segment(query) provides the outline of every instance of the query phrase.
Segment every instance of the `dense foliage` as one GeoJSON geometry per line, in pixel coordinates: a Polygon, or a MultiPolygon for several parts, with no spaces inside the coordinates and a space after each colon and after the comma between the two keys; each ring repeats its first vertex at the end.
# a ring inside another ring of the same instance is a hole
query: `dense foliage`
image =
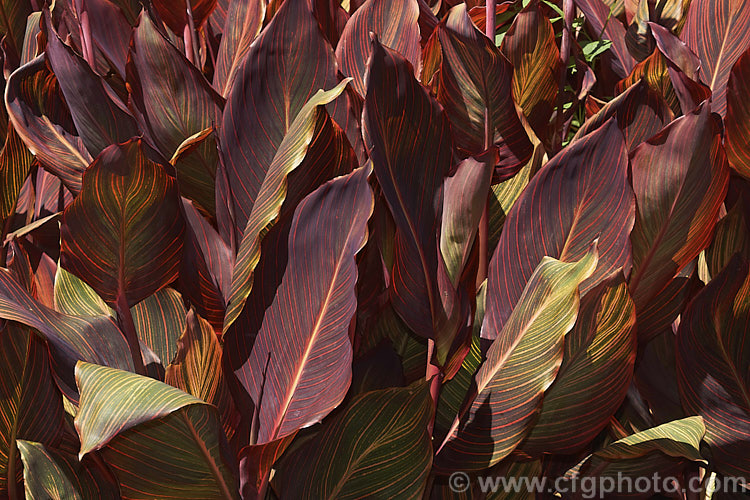
{"type": "Polygon", "coordinates": [[[4,97],[0,162],[0,327],[0,497],[41,499],[192,498],[575,498],[593,491],[564,489],[558,480],[669,477],[637,491],[607,491],[605,497],[709,498],[711,478],[750,479],[750,2],[739,0],[523,0],[485,5],[473,0],[132,0],[0,0],[4,97]],[[549,479],[544,490],[487,491],[485,478],[549,479]]]}

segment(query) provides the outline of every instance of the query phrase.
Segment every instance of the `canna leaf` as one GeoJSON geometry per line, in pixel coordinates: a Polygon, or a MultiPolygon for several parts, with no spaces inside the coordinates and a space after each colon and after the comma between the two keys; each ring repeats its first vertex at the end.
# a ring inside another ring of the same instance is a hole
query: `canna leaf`
{"type": "Polygon", "coordinates": [[[363,98],[366,94],[367,88],[366,74],[371,51],[370,33],[375,33],[383,45],[397,52],[411,64],[410,72],[418,78],[421,72],[421,60],[420,29],[418,23],[420,8],[417,0],[366,0],[354,13],[346,25],[336,48],[336,55],[343,74],[353,78],[352,86],[363,98]]]}
{"type": "Polygon", "coordinates": [[[329,91],[318,91],[299,112],[280,145],[260,185],[242,236],[238,250],[233,273],[231,290],[227,302],[227,307],[224,322],[224,334],[239,316],[250,293],[253,285],[253,274],[260,258],[260,247],[261,239],[277,219],[286,195],[287,183],[287,176],[302,164],[313,140],[318,121],[325,120],[321,107],[337,98],[348,84],[346,80],[329,91]]]}
{"type": "MultiPolygon", "coordinates": [[[[141,14],[138,27],[134,30],[127,70],[127,83],[140,127],[165,158],[172,158],[187,139],[218,124],[220,120],[224,102],[197,68],[188,61],[183,54],[158,32],[150,17],[146,14],[141,14]]],[[[208,140],[196,145],[192,154],[175,163],[180,194],[192,200],[206,213],[215,216],[215,183],[217,158],[214,144],[208,140]]]]}
{"type": "Polygon", "coordinates": [[[561,69],[559,51],[555,42],[554,30],[550,22],[543,14],[537,3],[533,2],[521,11],[515,18],[503,39],[501,50],[513,66],[513,97],[538,137],[545,141],[550,135],[549,121],[555,106],[558,90],[558,76],[561,69]]]}
{"type": "Polygon", "coordinates": [[[112,468],[124,497],[141,499],[170,497],[191,499],[238,498],[237,482],[223,454],[221,432],[215,408],[195,397],[153,379],[111,368],[80,362],[76,367],[76,379],[81,397],[75,424],[81,443],[79,458],[101,448],[103,457],[112,468]]]}
{"type": "Polygon", "coordinates": [[[4,146],[0,154],[0,200],[0,219],[5,219],[13,214],[16,210],[17,200],[25,179],[29,173],[34,157],[27,148],[10,122],[9,124],[4,146]]]}
{"type": "Polygon", "coordinates": [[[731,69],[739,57],[750,45],[750,4],[741,0],[693,0],[690,5],[681,38],[698,57],[701,63],[700,80],[712,90],[712,110],[723,117],[726,113],[726,87],[731,69]]]}
{"type": "Polygon", "coordinates": [[[222,348],[211,326],[191,309],[188,313],[178,344],[176,355],[171,363],[166,369],[165,382],[198,398],[215,406],[219,411],[221,421],[226,435],[230,438],[235,428],[237,414],[221,364],[221,358],[222,348]]]}
{"type": "MultiPolygon", "coordinates": [[[[673,421],[625,437],[590,455],[566,474],[567,479],[577,475],[577,481],[584,481],[586,477],[593,477],[603,481],[607,478],[632,481],[639,477],[652,477],[654,473],[660,475],[680,472],[688,462],[706,463],[700,452],[700,443],[706,429],[701,417],[695,416],[673,421]]],[[[641,497],[648,497],[657,492],[639,491],[641,497]]],[[[659,488],[658,482],[648,482],[651,486],[659,488]]]]}
{"type": "Polygon", "coordinates": [[[62,399],[56,387],[50,371],[50,365],[45,346],[28,328],[8,321],[0,333],[0,491],[9,496],[9,492],[19,492],[23,468],[20,455],[16,447],[16,439],[28,439],[54,445],[60,441],[64,425],[62,399]]]}
{"type": "Polygon", "coordinates": [[[580,309],[575,327],[566,337],[563,361],[554,383],[545,394],[539,416],[530,433],[521,445],[523,451],[531,455],[540,455],[544,453],[571,454],[581,449],[598,435],[624,400],[633,374],[636,350],[635,325],[635,309],[629,295],[624,277],[621,272],[616,272],[581,299],[580,309]]]}
{"type": "Polygon", "coordinates": [[[133,369],[129,348],[121,332],[111,317],[102,315],[82,317],[59,313],[36,302],[28,292],[21,287],[8,270],[0,268],[0,318],[19,322],[36,330],[47,341],[52,353],[53,367],[62,384],[61,388],[70,399],[77,399],[73,374],[75,363],[80,360],[127,370],[133,369]]]}
{"type": "Polygon", "coordinates": [[[590,25],[595,37],[611,41],[612,45],[611,52],[612,56],[610,67],[616,74],[623,78],[630,73],[635,63],[627,48],[625,27],[611,12],[604,0],[575,0],[575,4],[582,12],[586,20],[590,25]]]}
{"type": "Polygon", "coordinates": [[[467,14],[465,4],[460,4],[451,10],[445,24],[441,23],[437,29],[442,57],[439,72],[438,98],[444,106],[451,123],[456,146],[469,154],[475,155],[484,151],[485,108],[489,109],[493,130],[493,142],[499,149],[500,161],[498,167],[501,178],[512,175],[531,158],[532,148],[516,112],[511,90],[512,86],[513,68],[494,44],[476,29],[467,14]]]}
{"type": "Polygon", "coordinates": [[[221,43],[219,49],[213,81],[214,88],[223,96],[228,96],[243,60],[253,42],[260,33],[265,15],[266,3],[262,0],[232,0],[229,5],[221,43]]]}
{"type": "Polygon", "coordinates": [[[46,51],[49,63],[56,77],[70,112],[77,131],[88,151],[94,157],[100,154],[103,149],[110,145],[124,142],[134,136],[139,135],[133,117],[114,102],[112,97],[113,91],[107,90],[103,79],[96,75],[89,65],[70,48],[62,42],[53,28],[50,13],[45,11],[43,22],[47,42],[46,51]]]}
{"type": "Polygon", "coordinates": [[[328,423],[322,432],[301,451],[282,473],[282,498],[360,498],[365,497],[398,498],[421,498],[432,461],[432,446],[427,428],[434,412],[427,382],[421,381],[408,387],[385,389],[366,393],[356,397],[337,418],[328,423]]]}
{"type": "Polygon", "coordinates": [[[62,98],[54,98],[59,89],[57,81],[46,65],[47,55],[43,54],[12,72],[6,84],[5,102],[9,117],[16,131],[31,152],[47,168],[54,174],[76,195],[81,189],[81,176],[92,160],[79,137],[72,132],[72,122],[59,124],[55,121],[58,117],[70,119],[67,109],[61,109],[62,98]]]}
{"type": "MultiPolygon", "coordinates": [[[[568,146],[545,165],[531,180],[507,216],[500,240],[488,268],[488,285],[487,314],[500,328],[508,320],[534,270],[546,255],[568,262],[576,261],[586,254],[591,241],[598,237],[599,260],[597,269],[581,287],[581,293],[585,294],[616,269],[629,266],[631,257],[628,237],[635,217],[633,195],[628,182],[627,155],[622,134],[613,120],[609,120],[604,126],[568,146]]],[[[501,329],[483,329],[482,338],[493,338],[501,329]]]]}
{"type": "Polygon", "coordinates": [[[259,420],[257,444],[264,444],[318,422],[342,401],[350,385],[352,349],[348,336],[349,324],[356,308],[355,288],[357,276],[355,255],[364,246],[367,236],[367,222],[373,208],[373,200],[367,180],[372,168],[363,167],[348,175],[326,183],[302,201],[296,211],[289,234],[289,262],[273,303],[267,312],[248,361],[235,373],[255,401],[259,420]],[[352,215],[345,218],[339,216],[345,209],[352,215]]]}
{"type": "Polygon", "coordinates": [[[631,155],[632,180],[637,206],[636,222],[631,235],[633,258],[633,271],[628,284],[639,315],[648,307],[654,307],[660,294],[681,269],[693,260],[709,244],[720,205],[725,196],[729,174],[726,157],[720,142],[718,125],[711,116],[708,103],[674,121],[654,137],[639,146],[631,155]]]}
{"type": "Polygon", "coordinates": [[[395,52],[383,46],[375,37],[372,41],[372,54],[368,64],[367,93],[363,115],[363,133],[376,176],[397,228],[395,253],[390,294],[394,309],[414,332],[425,337],[433,337],[445,315],[438,290],[437,280],[439,261],[437,235],[439,228],[438,209],[442,203],[441,186],[451,166],[452,156],[449,124],[441,107],[415,79],[409,63],[395,52]],[[392,88],[404,88],[403,92],[394,95],[392,88]]]}
{"type": "Polygon", "coordinates": [[[480,470],[494,465],[509,455],[528,434],[538,414],[544,393],[554,381],[564,355],[563,338],[574,326],[579,306],[578,286],[592,274],[597,266],[597,251],[596,244],[577,262],[565,263],[546,256],[542,260],[529,281],[509,320],[501,327],[491,313],[489,298],[497,292],[496,284],[488,283],[488,308],[482,329],[493,331],[495,339],[487,353],[486,359],[475,376],[475,392],[468,398],[460,415],[437,454],[436,465],[440,470],[480,470]]]}
{"type": "MultiPolygon", "coordinates": [[[[301,130],[294,127],[297,118],[311,99],[320,100],[319,105],[329,104],[343,92],[343,87],[337,87],[336,64],[333,50],[321,33],[307,0],[284,2],[263,33],[253,43],[237,71],[237,75],[227,96],[227,102],[219,129],[219,142],[221,146],[221,159],[226,169],[227,183],[231,190],[235,228],[231,229],[241,238],[253,211],[257,209],[264,181],[269,177],[275,159],[280,160],[290,149],[291,141],[281,148],[286,136],[299,134],[301,130]],[[338,89],[323,100],[315,96],[318,89],[338,89]]],[[[300,142],[294,166],[288,169],[287,173],[299,165],[310,142],[315,124],[314,120],[294,140],[300,142]]],[[[225,329],[233,320],[234,312],[225,323],[225,329]]]]}
{"type": "MultiPolygon", "coordinates": [[[[188,21],[186,11],[185,0],[153,0],[153,4],[162,19],[173,32],[181,34],[188,21]]],[[[190,0],[191,9],[195,27],[200,27],[210,15],[216,6],[218,0],[190,0]]]]}
{"type": "Polygon", "coordinates": [[[119,300],[131,307],[176,279],[181,256],[184,222],[180,213],[176,183],[160,165],[151,161],[141,139],[134,139],[123,144],[107,147],[86,172],[81,193],[63,214],[61,229],[61,264],[92,287],[105,302],[114,308],[119,300]]]}
{"type": "Polygon", "coordinates": [[[750,178],[750,109],[746,97],[750,89],[750,48],[738,58],[734,65],[729,76],[726,95],[727,103],[727,112],[725,121],[726,133],[725,147],[729,163],[738,173],[746,178],[750,178]]]}
{"type": "Polygon", "coordinates": [[[750,427],[750,399],[748,395],[748,344],[750,313],[748,297],[750,293],[750,270],[746,261],[739,256],[735,256],[727,265],[695,298],[688,306],[683,314],[677,336],[677,377],[683,404],[687,411],[702,416],[706,426],[705,442],[709,445],[711,461],[716,470],[728,476],[745,477],[750,469],[748,431],[750,427]]]}
{"type": "Polygon", "coordinates": [[[24,479],[26,498],[30,500],[84,500],[88,498],[120,498],[120,492],[112,474],[108,469],[103,470],[103,466],[95,463],[89,459],[79,462],[76,456],[45,445],[41,443],[20,439],[16,442],[24,465],[24,479]]]}

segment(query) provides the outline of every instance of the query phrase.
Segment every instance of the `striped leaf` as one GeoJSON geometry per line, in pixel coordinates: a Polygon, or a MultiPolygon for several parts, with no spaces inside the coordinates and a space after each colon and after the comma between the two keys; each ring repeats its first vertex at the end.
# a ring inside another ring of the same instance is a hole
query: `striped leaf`
{"type": "Polygon", "coordinates": [[[422,498],[432,460],[431,440],[427,427],[434,412],[428,382],[420,381],[408,387],[383,389],[358,396],[337,417],[326,424],[322,432],[313,440],[281,471],[282,483],[282,498],[394,498],[415,499],[422,498]]]}
{"type": "Polygon", "coordinates": [[[732,256],[737,252],[750,262],[750,235],[744,199],[737,201],[723,218],[717,223],[714,238],[710,245],[704,252],[709,273],[711,277],[716,277],[730,261],[732,256]]]}
{"type": "Polygon", "coordinates": [[[81,193],[63,214],[61,229],[61,264],[92,287],[107,304],[115,308],[118,301],[131,307],[176,279],[182,250],[184,223],[180,213],[176,182],[165,172],[164,167],[150,160],[141,139],[134,139],[123,144],[107,147],[86,172],[81,193]]]}
{"type": "Polygon", "coordinates": [[[347,23],[336,49],[336,56],[343,74],[353,78],[352,86],[364,98],[367,89],[366,72],[371,51],[370,33],[375,33],[383,45],[397,52],[411,64],[410,73],[419,78],[422,64],[421,60],[420,29],[418,23],[420,8],[417,0],[366,0],[354,13],[347,23]]]}
{"type": "MultiPolygon", "coordinates": [[[[185,0],[153,0],[153,5],[156,9],[160,17],[173,32],[181,34],[188,21],[186,10],[185,0]]],[[[210,15],[217,4],[217,0],[190,0],[191,8],[195,26],[200,27],[210,15]]]]}
{"type": "Polygon", "coordinates": [[[597,251],[595,244],[578,262],[566,263],[545,256],[532,276],[511,316],[501,329],[492,310],[490,298],[498,292],[496,283],[488,282],[488,307],[482,330],[493,330],[496,338],[488,350],[486,359],[475,376],[475,392],[468,398],[460,416],[437,454],[436,463],[441,470],[478,470],[494,465],[509,455],[528,434],[539,412],[544,393],[554,381],[564,357],[563,338],[574,327],[579,305],[579,285],[595,272],[597,264],[597,251]]]}
{"type": "Polygon", "coordinates": [[[123,105],[118,106],[111,98],[113,92],[105,88],[106,84],[102,78],[95,74],[89,65],[61,40],[52,25],[51,15],[46,10],[42,22],[47,42],[46,51],[49,64],[57,79],[79,136],[89,153],[95,157],[107,146],[123,142],[139,134],[132,116],[122,109],[123,105]]]}
{"type": "Polygon", "coordinates": [[[125,498],[157,498],[226,499],[239,498],[236,479],[221,451],[222,441],[221,430],[215,408],[188,394],[155,380],[131,373],[81,362],[76,367],[76,380],[81,396],[75,423],[81,442],[79,457],[83,457],[92,451],[102,449],[103,458],[112,468],[125,498]]]}
{"type": "Polygon", "coordinates": [[[46,446],[42,443],[19,439],[17,444],[24,467],[24,480],[26,499],[31,500],[84,500],[90,498],[120,498],[119,489],[110,471],[88,459],[79,462],[76,456],[54,448],[46,446]]]}
{"type": "Polygon", "coordinates": [[[572,454],[584,447],[605,427],[624,399],[632,378],[636,351],[635,324],[635,309],[629,295],[624,277],[620,271],[605,280],[594,290],[582,298],[576,325],[566,338],[564,358],[554,383],[545,394],[540,414],[529,435],[520,446],[525,453],[535,456],[545,453],[556,454],[572,454]]]}
{"type": "Polygon", "coordinates": [[[436,435],[441,432],[445,435],[461,410],[462,405],[469,391],[474,376],[482,361],[480,338],[481,327],[484,321],[487,285],[486,279],[477,291],[476,300],[476,309],[474,315],[474,321],[472,329],[472,342],[468,352],[464,358],[460,368],[453,378],[442,384],[440,391],[440,396],[437,403],[435,419],[436,435]]]}
{"type": "Polygon", "coordinates": [[[604,59],[614,72],[622,78],[628,75],[634,66],[635,62],[628,50],[625,42],[626,36],[625,28],[615,16],[610,14],[609,0],[575,0],[575,5],[581,10],[595,37],[612,41],[611,54],[605,55],[604,59]]]}
{"type": "Polygon", "coordinates": [[[26,19],[32,12],[32,4],[27,0],[4,0],[0,2],[0,37],[4,37],[6,41],[5,44],[11,52],[9,55],[16,59],[19,57],[22,51],[26,26],[26,19]]]}
{"type": "Polygon", "coordinates": [[[725,148],[730,165],[740,174],[746,178],[750,178],[750,105],[746,98],[750,90],[750,48],[740,56],[734,65],[729,76],[726,95],[727,103],[727,110],[725,122],[726,132],[725,148]]]}
{"type": "Polygon", "coordinates": [[[260,33],[265,15],[266,2],[262,0],[232,0],[229,5],[223,31],[221,43],[219,48],[213,80],[213,86],[223,97],[228,95],[243,59],[249,50],[252,43],[260,33]]]}
{"type": "Polygon", "coordinates": [[[182,293],[201,316],[208,321],[218,332],[222,331],[225,309],[225,298],[230,291],[234,258],[229,247],[216,230],[196,209],[193,204],[183,199],[183,211],[186,222],[185,240],[179,280],[182,293]]]}
{"type": "Polygon", "coordinates": [[[492,185],[488,201],[488,247],[493,252],[497,246],[507,215],[516,201],[528,184],[536,170],[546,159],[543,146],[536,144],[533,158],[513,177],[497,184],[492,185]]]}
{"type": "Polygon", "coordinates": [[[0,200],[0,219],[5,219],[15,212],[18,197],[24,182],[29,173],[34,157],[27,148],[11,123],[9,123],[4,145],[0,154],[0,200]]]}
{"type": "Polygon", "coordinates": [[[186,322],[180,338],[176,355],[173,361],[166,369],[165,382],[204,401],[214,405],[219,411],[221,421],[226,435],[231,438],[237,423],[236,419],[237,415],[234,405],[222,368],[221,360],[222,348],[211,326],[192,309],[187,314],[186,322]]]}
{"type": "MultiPolygon", "coordinates": [[[[125,78],[126,72],[125,67],[128,54],[132,28],[130,23],[134,24],[141,7],[138,0],[86,0],[84,5],[90,21],[91,39],[96,62],[95,66],[98,73],[105,76],[110,70],[110,66],[120,77],[125,78]],[[129,2],[133,2],[132,18],[128,8],[123,5],[129,2]],[[122,9],[118,8],[118,2],[122,9]]],[[[56,4],[55,9],[62,4],[56,4]]]]}
{"type": "Polygon", "coordinates": [[[240,450],[238,457],[240,470],[241,492],[243,498],[260,498],[260,493],[266,480],[268,479],[271,472],[271,468],[292,442],[297,434],[296,432],[268,443],[256,445],[249,445],[240,450]]]}
{"type": "Polygon", "coordinates": [[[321,98],[316,96],[317,90],[334,88],[339,82],[333,50],[321,33],[308,1],[283,2],[271,21],[252,45],[237,71],[237,75],[228,94],[219,133],[222,161],[226,169],[227,181],[231,189],[235,228],[238,238],[242,236],[252,212],[265,202],[259,201],[263,184],[270,174],[275,159],[281,160],[289,152],[290,138],[282,153],[282,144],[287,136],[292,135],[294,143],[304,147],[295,148],[295,162],[289,162],[288,173],[299,165],[311,139],[315,122],[314,106],[305,107],[310,124],[294,127],[296,118],[311,99],[319,105],[329,104],[343,92],[343,86],[321,98]]]}
{"type": "Polygon", "coordinates": [[[437,237],[440,225],[438,211],[442,204],[441,188],[452,162],[450,126],[441,106],[429,94],[414,77],[410,64],[397,53],[385,47],[375,37],[372,41],[372,53],[368,65],[367,93],[362,119],[365,142],[373,164],[376,176],[397,228],[390,295],[394,309],[414,332],[425,337],[434,337],[444,321],[445,312],[438,289],[438,278],[440,259],[437,237]],[[405,89],[397,93],[392,92],[394,88],[405,89]]]}
{"type": "Polygon", "coordinates": [[[677,369],[678,381],[684,407],[688,411],[702,416],[706,426],[706,441],[710,447],[712,463],[716,470],[730,476],[747,477],[750,470],[750,406],[748,373],[750,358],[750,326],[750,270],[746,261],[737,255],[695,298],[686,309],[682,317],[677,337],[677,369]]]}
{"type": "MultiPolygon", "coordinates": [[[[133,35],[127,70],[127,83],[140,128],[166,158],[172,158],[185,140],[219,123],[222,115],[223,98],[217,94],[199,70],[186,59],[184,55],[159,33],[148,15],[142,14],[133,35]]],[[[216,156],[215,145],[209,140],[196,145],[195,150],[175,164],[179,188],[182,195],[192,200],[205,212],[213,216],[215,212],[215,196],[216,156]]]]}
{"type": "Polygon", "coordinates": [[[639,146],[631,155],[632,183],[637,205],[636,221],[631,236],[633,256],[633,271],[628,284],[639,315],[648,307],[654,307],[659,295],[683,267],[694,259],[710,242],[718,211],[726,193],[729,171],[724,151],[720,143],[719,126],[711,116],[707,102],[700,108],[674,121],[654,137],[639,146]]]}
{"type": "Polygon", "coordinates": [[[5,102],[9,117],[16,131],[30,150],[43,165],[62,180],[66,187],[76,194],[80,191],[82,174],[92,160],[78,136],[73,133],[72,121],[68,115],[69,123],[59,123],[55,120],[68,114],[67,109],[61,109],[62,99],[55,95],[60,90],[56,79],[47,67],[46,55],[42,54],[14,71],[6,81],[5,102]]]}
{"type": "Polygon", "coordinates": [[[549,161],[531,180],[507,216],[497,248],[489,266],[488,279],[488,314],[500,328],[482,330],[483,338],[493,338],[509,318],[532,274],[546,255],[567,262],[578,260],[586,253],[591,242],[598,237],[599,263],[597,269],[581,287],[581,293],[585,294],[616,269],[629,266],[631,257],[628,237],[634,221],[634,199],[628,180],[628,167],[626,146],[623,137],[614,120],[609,120],[604,126],[574,142],[549,161]]]}
{"type": "Polygon", "coordinates": [[[50,363],[44,344],[27,328],[16,323],[6,322],[0,334],[0,492],[11,498],[18,498],[23,468],[16,444],[16,439],[26,439],[38,441],[53,445],[59,442],[64,427],[62,399],[56,387],[50,371],[50,363]]]}
{"type": "Polygon", "coordinates": [[[604,125],[610,118],[615,117],[617,123],[624,135],[628,152],[632,151],[641,143],[655,135],[675,117],[664,99],[659,93],[651,89],[650,85],[644,80],[639,80],[605,105],[600,111],[587,119],[574,136],[573,141],[577,140],[604,125]]]}
{"type": "Polygon", "coordinates": [[[474,27],[467,13],[465,4],[460,4],[451,10],[445,24],[441,23],[437,29],[442,57],[439,72],[438,98],[445,108],[447,116],[451,122],[455,145],[469,154],[475,155],[484,151],[485,108],[489,109],[493,130],[493,142],[499,149],[500,162],[497,166],[503,177],[512,175],[530,159],[532,151],[532,146],[517,115],[512,95],[513,67],[492,42],[474,27]]]}
{"type": "Polygon", "coordinates": [[[555,106],[558,90],[558,75],[560,70],[559,51],[555,42],[554,30],[550,22],[543,14],[537,2],[532,2],[515,17],[515,19],[502,40],[501,51],[513,65],[513,82],[512,91],[514,100],[522,110],[529,123],[538,137],[545,141],[550,134],[549,121],[555,106]]]}
{"type": "Polygon", "coordinates": [[[259,187],[240,242],[232,276],[232,285],[227,304],[223,327],[225,333],[240,314],[253,286],[253,274],[260,258],[260,241],[277,219],[286,195],[287,183],[287,176],[303,163],[314,136],[318,121],[327,119],[321,106],[331,102],[342,93],[349,81],[345,80],[329,91],[318,91],[301,109],[278,148],[259,187]]]}
{"type": "Polygon", "coordinates": [[[127,370],[133,369],[129,348],[121,332],[110,316],[94,316],[82,317],[63,314],[39,304],[19,284],[6,269],[0,268],[0,318],[19,322],[36,330],[47,341],[52,353],[55,372],[62,384],[61,388],[70,399],[77,399],[73,374],[75,363],[80,360],[127,370]]]}
{"type": "Polygon", "coordinates": [[[185,329],[187,312],[184,305],[182,296],[172,288],[164,288],[135,305],[131,309],[131,313],[139,339],[149,347],[159,358],[164,366],[171,362],[178,350],[178,339],[185,329]]]}
{"type": "Polygon", "coordinates": [[[722,116],[726,115],[726,87],[731,69],[742,53],[750,47],[750,4],[742,0],[693,0],[690,6],[681,38],[699,58],[701,62],[700,80],[712,90],[712,110],[722,116]]]}
{"type": "MultiPolygon", "coordinates": [[[[677,475],[689,461],[705,464],[700,452],[700,443],[706,429],[702,417],[695,416],[673,421],[625,437],[590,455],[566,474],[567,479],[577,476],[580,485],[587,477],[600,478],[600,482],[608,478],[616,484],[629,480],[631,485],[639,478],[651,478],[655,473],[667,478],[670,474],[677,475]]],[[[629,497],[648,498],[653,494],[666,491],[649,491],[641,486],[642,492],[637,488],[632,488],[628,491],[624,491],[617,498],[629,497]]],[[[648,481],[647,486],[658,488],[662,486],[659,481],[648,481]]]]}
{"type": "Polygon", "coordinates": [[[266,443],[319,421],[342,401],[350,385],[352,350],[348,335],[349,325],[356,308],[355,288],[357,276],[355,255],[365,244],[367,237],[367,222],[374,206],[367,180],[372,168],[363,167],[348,175],[326,183],[302,201],[296,210],[289,234],[289,262],[273,303],[266,313],[249,359],[235,374],[252,397],[259,411],[258,444],[266,443]],[[345,210],[352,215],[344,218],[338,216],[345,210]]]}
{"type": "Polygon", "coordinates": [[[344,133],[329,117],[322,115],[318,117],[314,134],[304,159],[287,178],[286,193],[273,225],[263,237],[260,248],[260,257],[253,273],[253,287],[246,301],[241,315],[225,334],[224,339],[228,359],[232,369],[237,369],[246,361],[250,353],[254,339],[261,326],[265,312],[273,302],[278,288],[283,278],[288,259],[288,237],[295,209],[304,198],[327,181],[335,177],[352,172],[357,166],[356,157],[344,133]]]}
{"type": "Polygon", "coordinates": [[[55,309],[60,312],[65,314],[79,316],[87,316],[108,315],[114,317],[116,313],[99,297],[93,289],[75,275],[65,270],[62,266],[58,265],[55,277],[54,288],[54,301],[55,309]]]}

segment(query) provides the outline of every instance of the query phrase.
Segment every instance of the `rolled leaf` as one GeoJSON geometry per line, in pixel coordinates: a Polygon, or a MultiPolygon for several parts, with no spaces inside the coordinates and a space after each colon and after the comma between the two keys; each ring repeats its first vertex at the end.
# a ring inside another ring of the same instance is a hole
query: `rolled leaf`
{"type": "MultiPolygon", "coordinates": [[[[555,379],[564,356],[563,339],[573,327],[578,313],[580,284],[594,272],[597,264],[597,253],[595,245],[578,262],[566,263],[547,257],[542,260],[532,276],[511,316],[502,328],[487,353],[486,359],[475,376],[476,387],[437,455],[436,464],[442,470],[479,470],[493,465],[509,455],[529,432],[539,411],[543,395],[555,379]]],[[[500,330],[498,323],[488,309],[482,330],[500,330]]],[[[494,284],[488,283],[488,300],[497,291],[494,284]]]]}
{"type": "MultiPolygon", "coordinates": [[[[153,4],[162,19],[173,32],[182,34],[184,28],[188,23],[186,12],[185,0],[153,0],[153,4]]],[[[195,26],[200,27],[210,15],[217,4],[217,0],[189,0],[190,2],[195,26]]]]}
{"type": "Polygon", "coordinates": [[[502,52],[513,65],[513,97],[537,135],[544,141],[550,136],[549,121],[555,106],[558,90],[558,75],[561,70],[559,62],[559,51],[556,44],[554,30],[550,22],[544,15],[536,2],[532,2],[514,18],[513,23],[504,36],[501,48],[502,52]]]}
{"type": "Polygon", "coordinates": [[[61,264],[69,271],[75,274],[92,287],[103,300],[114,307],[118,300],[123,300],[131,307],[176,279],[181,256],[184,222],[180,213],[176,182],[165,172],[164,167],[150,160],[139,138],[120,145],[110,146],[100,155],[86,172],[81,193],[64,212],[61,230],[61,264]]]}
{"type": "Polygon", "coordinates": [[[236,374],[259,408],[258,444],[266,443],[318,422],[342,401],[350,384],[352,351],[348,335],[350,321],[356,309],[355,289],[357,274],[355,255],[364,246],[367,236],[367,222],[372,211],[373,200],[367,180],[372,168],[364,167],[347,176],[328,182],[310,195],[298,206],[289,234],[289,262],[273,303],[267,312],[249,359],[236,374]],[[338,217],[345,209],[352,215],[346,218],[338,217]]]}
{"type": "Polygon", "coordinates": [[[222,369],[221,360],[222,347],[211,326],[191,309],[187,314],[186,322],[178,343],[178,347],[176,355],[166,371],[165,382],[215,406],[219,411],[225,432],[230,438],[234,430],[237,416],[233,401],[222,369]]]}
{"type": "MultiPolygon", "coordinates": [[[[581,287],[581,293],[585,294],[616,269],[630,265],[630,246],[628,238],[635,217],[633,195],[628,180],[628,165],[624,139],[614,120],[610,120],[604,126],[567,147],[546,164],[532,179],[507,216],[499,242],[488,268],[488,299],[487,308],[488,316],[501,327],[509,318],[532,274],[546,255],[570,263],[585,255],[591,242],[598,237],[599,260],[597,269],[581,287]]],[[[482,338],[492,338],[501,330],[483,328],[482,338]]]]}
{"type": "Polygon", "coordinates": [[[53,120],[69,112],[59,110],[60,102],[39,97],[59,90],[55,79],[46,66],[46,55],[42,54],[13,72],[6,83],[5,102],[9,117],[16,131],[30,150],[44,166],[61,179],[65,186],[75,194],[80,191],[82,174],[92,160],[79,137],[71,133],[72,127],[65,128],[53,120]],[[33,103],[36,99],[45,105],[41,110],[39,104],[33,103]]]}

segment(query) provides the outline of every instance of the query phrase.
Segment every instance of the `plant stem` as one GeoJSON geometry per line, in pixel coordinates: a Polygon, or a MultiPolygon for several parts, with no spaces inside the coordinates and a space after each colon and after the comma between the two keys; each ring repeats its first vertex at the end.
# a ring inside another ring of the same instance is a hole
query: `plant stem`
{"type": "Polygon", "coordinates": [[[553,128],[553,153],[557,153],[561,147],[564,140],[564,111],[563,113],[565,85],[567,77],[567,66],[570,55],[572,34],[572,26],[575,10],[573,0],[564,0],[563,5],[564,20],[559,61],[560,67],[559,84],[555,120],[555,124],[553,128]]]}
{"type": "Polygon", "coordinates": [[[146,372],[143,360],[137,333],[127,301],[124,290],[119,291],[116,305],[115,303],[119,321],[122,327],[129,346],[134,366],[136,373],[146,376],[146,372]]]}
{"type": "MultiPolygon", "coordinates": [[[[489,254],[488,241],[488,203],[485,202],[478,229],[479,251],[479,259],[476,280],[476,288],[478,288],[487,276],[489,254]]],[[[495,33],[495,22],[496,0],[486,0],[486,15],[485,34],[494,45],[495,33]]],[[[484,145],[485,150],[489,149],[494,142],[494,138],[491,111],[487,104],[484,111],[485,116],[484,145]]],[[[494,165],[486,165],[485,168],[494,168],[494,165]]],[[[488,159],[487,162],[492,162],[492,159],[488,159]]]]}

